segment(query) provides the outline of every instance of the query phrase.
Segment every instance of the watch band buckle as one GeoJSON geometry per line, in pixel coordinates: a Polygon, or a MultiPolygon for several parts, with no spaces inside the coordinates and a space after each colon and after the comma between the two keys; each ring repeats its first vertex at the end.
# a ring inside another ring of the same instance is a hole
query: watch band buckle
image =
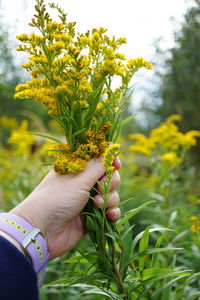
{"type": "Polygon", "coordinates": [[[41,233],[40,229],[36,228],[34,228],[25,238],[22,242],[22,246],[25,248],[33,241],[35,241],[36,237],[40,232],[41,235],[41,233]]]}

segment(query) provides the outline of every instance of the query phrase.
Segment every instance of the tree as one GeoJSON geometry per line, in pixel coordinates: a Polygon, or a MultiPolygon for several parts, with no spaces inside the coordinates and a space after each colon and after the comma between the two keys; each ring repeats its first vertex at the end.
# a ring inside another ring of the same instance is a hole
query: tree
{"type": "Polygon", "coordinates": [[[194,4],[187,12],[184,17],[184,20],[179,31],[174,34],[175,40],[175,46],[169,50],[169,58],[166,59],[164,65],[165,71],[164,75],[160,73],[159,76],[161,83],[159,90],[159,96],[163,99],[162,103],[156,113],[164,120],[168,115],[176,113],[182,115],[182,122],[181,124],[182,130],[186,131],[192,129],[200,130],[200,51],[200,0],[194,0],[194,4]]]}

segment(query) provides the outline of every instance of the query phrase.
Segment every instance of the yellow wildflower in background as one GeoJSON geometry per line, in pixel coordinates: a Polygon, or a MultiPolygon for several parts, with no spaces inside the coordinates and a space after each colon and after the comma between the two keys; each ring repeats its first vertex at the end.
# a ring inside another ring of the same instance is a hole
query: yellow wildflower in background
{"type": "Polygon", "coordinates": [[[12,130],[18,128],[19,125],[17,120],[14,118],[9,117],[5,115],[3,116],[1,116],[0,119],[0,127],[2,127],[6,129],[12,130]]]}
{"type": "Polygon", "coordinates": [[[193,130],[185,133],[182,133],[174,122],[176,121],[180,121],[181,117],[178,115],[170,115],[166,120],[166,122],[161,123],[158,127],[151,130],[149,136],[147,137],[142,134],[130,134],[129,138],[134,141],[134,144],[129,147],[130,151],[138,152],[138,153],[149,156],[151,155],[151,157],[154,161],[160,159],[163,163],[173,164],[182,163],[181,152],[185,149],[189,149],[197,144],[197,139],[200,135],[200,131],[193,130]]]}
{"type": "Polygon", "coordinates": [[[172,164],[176,164],[181,162],[181,158],[177,156],[178,155],[174,152],[168,152],[161,156],[161,160],[167,163],[172,164]]]}
{"type": "Polygon", "coordinates": [[[26,120],[22,121],[22,122],[17,130],[13,130],[10,137],[9,136],[8,143],[12,145],[13,145],[15,149],[14,154],[17,155],[30,155],[32,146],[33,146],[35,139],[35,137],[28,132],[28,130],[29,122],[26,120]]]}
{"type": "Polygon", "coordinates": [[[197,216],[193,216],[189,219],[192,221],[192,225],[191,228],[192,232],[197,233],[199,233],[200,231],[200,220],[197,216]]]}
{"type": "Polygon", "coordinates": [[[135,133],[137,134],[130,134],[129,137],[131,140],[135,140],[136,142],[134,145],[130,146],[129,150],[136,152],[146,155],[147,155],[151,154],[152,150],[155,146],[155,143],[150,139],[149,139],[142,134],[141,134],[135,133]]]}

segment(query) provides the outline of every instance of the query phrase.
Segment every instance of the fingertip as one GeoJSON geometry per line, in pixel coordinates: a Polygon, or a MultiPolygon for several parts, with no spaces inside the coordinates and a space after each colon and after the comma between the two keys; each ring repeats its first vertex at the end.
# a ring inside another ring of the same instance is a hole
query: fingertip
{"type": "Polygon", "coordinates": [[[100,209],[101,208],[102,209],[104,205],[104,202],[102,197],[98,194],[94,196],[93,203],[96,208],[100,209]]]}
{"type": "Polygon", "coordinates": [[[111,209],[107,214],[107,216],[111,221],[115,221],[120,218],[121,214],[121,210],[117,207],[118,208],[111,209]]]}
{"type": "Polygon", "coordinates": [[[118,170],[121,168],[121,162],[119,158],[117,157],[116,157],[113,162],[113,165],[117,171],[118,170]]]}

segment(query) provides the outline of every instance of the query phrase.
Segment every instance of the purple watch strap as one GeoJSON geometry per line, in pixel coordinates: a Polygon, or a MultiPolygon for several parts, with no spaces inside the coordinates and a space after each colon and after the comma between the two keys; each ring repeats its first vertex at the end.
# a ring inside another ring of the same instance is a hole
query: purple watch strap
{"type": "Polygon", "coordinates": [[[32,225],[22,218],[18,216],[11,213],[0,213],[0,230],[4,232],[10,236],[18,242],[28,253],[32,261],[33,267],[37,274],[38,282],[39,287],[41,285],[44,279],[45,275],[45,268],[50,256],[47,250],[47,245],[42,235],[41,231],[37,228],[33,227],[32,225]]]}

